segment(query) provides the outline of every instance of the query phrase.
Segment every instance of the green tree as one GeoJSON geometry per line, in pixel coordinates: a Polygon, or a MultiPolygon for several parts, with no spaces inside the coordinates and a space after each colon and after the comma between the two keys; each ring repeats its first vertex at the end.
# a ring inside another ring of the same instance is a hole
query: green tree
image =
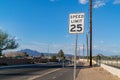
{"type": "Polygon", "coordinates": [[[60,60],[64,58],[64,53],[62,49],[60,51],[59,49],[58,56],[60,60]]]}
{"type": "Polygon", "coordinates": [[[52,61],[56,61],[56,56],[54,55],[52,55],[51,59],[52,61]]]}
{"type": "Polygon", "coordinates": [[[23,52],[22,55],[24,57],[28,57],[29,55],[28,56],[27,52],[23,52]]]}
{"type": "Polygon", "coordinates": [[[40,56],[40,58],[44,58],[44,53],[41,53],[40,56]]]}
{"type": "Polygon", "coordinates": [[[18,47],[18,43],[16,43],[15,37],[11,37],[5,32],[3,32],[0,28],[0,56],[2,56],[2,51],[5,50],[10,49],[14,49],[18,47]]]}

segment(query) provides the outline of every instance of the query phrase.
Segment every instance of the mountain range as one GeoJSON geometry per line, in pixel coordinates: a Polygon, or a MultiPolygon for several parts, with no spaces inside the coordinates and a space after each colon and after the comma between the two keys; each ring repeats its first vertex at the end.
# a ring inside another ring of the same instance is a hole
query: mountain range
{"type": "MultiPolygon", "coordinates": [[[[46,53],[40,52],[35,50],[27,49],[23,49],[17,52],[28,52],[26,53],[30,56],[38,57],[43,53],[45,57],[46,56],[50,56],[53,55],[57,56],[57,53],[46,53]]],[[[65,56],[73,57],[72,56],[74,55],[70,54],[65,54],[65,56]]]]}

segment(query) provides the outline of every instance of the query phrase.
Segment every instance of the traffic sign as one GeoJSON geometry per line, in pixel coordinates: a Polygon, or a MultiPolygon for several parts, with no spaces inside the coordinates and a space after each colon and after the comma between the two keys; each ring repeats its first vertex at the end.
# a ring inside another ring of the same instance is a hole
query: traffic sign
{"type": "Polygon", "coordinates": [[[69,14],[69,33],[76,34],[85,32],[84,31],[84,22],[85,14],[83,13],[76,13],[74,14],[69,14]]]}

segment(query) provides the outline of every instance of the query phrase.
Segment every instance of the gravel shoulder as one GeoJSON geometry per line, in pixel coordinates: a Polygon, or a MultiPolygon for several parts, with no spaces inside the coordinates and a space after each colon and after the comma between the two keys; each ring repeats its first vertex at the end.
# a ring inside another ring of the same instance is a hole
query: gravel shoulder
{"type": "Polygon", "coordinates": [[[76,80],[120,80],[120,78],[116,77],[118,76],[113,75],[101,67],[98,67],[98,66],[90,68],[91,67],[84,67],[89,65],[86,61],[83,68],[81,68],[77,76],[76,80]]]}

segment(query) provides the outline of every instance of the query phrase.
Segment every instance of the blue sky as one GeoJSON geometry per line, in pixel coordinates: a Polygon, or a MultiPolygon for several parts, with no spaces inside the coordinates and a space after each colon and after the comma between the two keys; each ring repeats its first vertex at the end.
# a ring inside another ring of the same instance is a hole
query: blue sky
{"type": "MultiPolygon", "coordinates": [[[[85,14],[85,29],[84,34],[79,34],[79,37],[78,44],[82,51],[82,45],[86,43],[86,34],[89,30],[89,26],[88,22],[89,18],[89,1],[87,0],[0,0],[0,28],[8,33],[12,36],[16,36],[16,39],[20,46],[17,50],[28,48],[42,52],[48,52],[48,46],[49,48],[49,52],[58,52],[59,49],[63,49],[66,54],[74,54],[74,50],[75,36],[74,34],[69,34],[68,32],[68,28],[69,14],[72,13],[77,13],[84,12],[85,14]]],[[[93,54],[101,53],[105,55],[119,55],[120,51],[120,39],[119,35],[120,31],[120,0],[93,0],[93,54]]]]}

